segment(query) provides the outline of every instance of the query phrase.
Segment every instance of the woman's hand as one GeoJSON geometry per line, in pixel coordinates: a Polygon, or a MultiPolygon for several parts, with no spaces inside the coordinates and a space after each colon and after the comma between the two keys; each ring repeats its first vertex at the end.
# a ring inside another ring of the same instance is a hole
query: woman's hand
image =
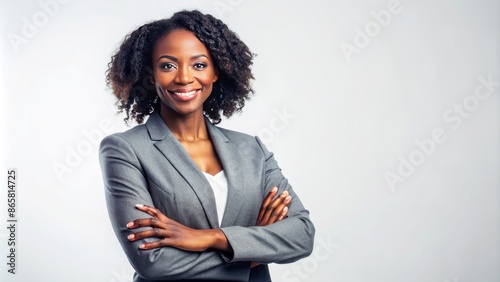
{"type": "Polygon", "coordinates": [[[288,207],[291,202],[291,196],[289,196],[288,191],[284,191],[279,197],[275,197],[279,188],[273,187],[264,200],[261,207],[256,224],[258,226],[264,226],[272,224],[285,218],[288,212],[288,207]]]}
{"type": "Polygon", "coordinates": [[[158,209],[143,205],[136,205],[136,208],[151,215],[153,218],[148,218],[138,219],[128,223],[127,227],[131,229],[142,227],[153,227],[151,229],[134,233],[128,236],[129,241],[134,241],[146,238],[159,237],[159,240],[152,242],[142,244],[138,247],[145,250],[168,246],[188,251],[204,251],[209,248],[215,248],[224,251],[232,251],[223,232],[219,229],[212,229],[200,230],[190,228],[170,219],[158,210],[158,209]]]}
{"type": "MultiPolygon", "coordinates": [[[[279,197],[274,198],[277,193],[278,189],[277,187],[273,187],[264,200],[262,204],[256,224],[258,226],[264,226],[272,224],[285,218],[288,212],[288,207],[291,202],[291,196],[289,196],[288,191],[284,191],[279,197]]],[[[251,262],[251,268],[252,268],[261,264],[258,262],[251,262]]]]}

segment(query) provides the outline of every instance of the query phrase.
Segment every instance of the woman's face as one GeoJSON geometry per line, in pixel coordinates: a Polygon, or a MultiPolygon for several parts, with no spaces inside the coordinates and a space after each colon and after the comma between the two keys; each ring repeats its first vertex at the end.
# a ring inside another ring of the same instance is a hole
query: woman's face
{"type": "Polygon", "coordinates": [[[204,44],[196,38],[192,32],[185,30],[173,30],[166,35],[160,38],[155,45],[153,52],[153,81],[158,95],[161,101],[161,111],[169,115],[179,115],[184,116],[203,111],[203,104],[211,93],[213,84],[218,78],[210,55],[204,44]]]}

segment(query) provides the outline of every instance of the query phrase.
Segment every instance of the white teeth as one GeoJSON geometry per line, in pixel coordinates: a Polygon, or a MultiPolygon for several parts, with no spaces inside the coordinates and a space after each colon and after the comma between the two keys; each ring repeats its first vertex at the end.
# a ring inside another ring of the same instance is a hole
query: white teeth
{"type": "Polygon", "coordinates": [[[183,97],[187,97],[192,95],[197,91],[195,90],[188,92],[172,92],[176,95],[183,96],[183,97]]]}

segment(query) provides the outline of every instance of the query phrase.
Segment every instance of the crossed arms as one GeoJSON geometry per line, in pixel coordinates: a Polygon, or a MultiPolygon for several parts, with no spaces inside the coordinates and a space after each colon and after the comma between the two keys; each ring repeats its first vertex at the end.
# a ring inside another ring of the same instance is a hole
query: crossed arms
{"type": "Polygon", "coordinates": [[[308,255],[312,252],[314,228],[303,206],[279,168],[273,156],[257,138],[256,140],[263,154],[263,199],[257,222],[252,226],[231,226],[214,229],[193,229],[169,218],[154,206],[143,167],[131,145],[119,136],[113,135],[107,137],[102,141],[100,149],[100,159],[106,191],[106,197],[108,209],[114,230],[130,262],[140,276],[150,280],[193,279],[226,279],[236,281],[247,281],[251,267],[259,263],[283,263],[292,262],[308,255]]]}

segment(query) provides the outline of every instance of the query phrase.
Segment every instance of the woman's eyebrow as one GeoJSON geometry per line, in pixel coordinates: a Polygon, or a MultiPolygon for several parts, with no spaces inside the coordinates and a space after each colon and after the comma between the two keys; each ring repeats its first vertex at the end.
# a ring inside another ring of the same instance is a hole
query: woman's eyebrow
{"type": "Polygon", "coordinates": [[[192,55],[191,60],[197,59],[201,57],[204,57],[208,59],[208,56],[204,54],[201,54],[197,55],[193,56],[192,55]]]}
{"type": "MultiPolygon", "coordinates": [[[[158,61],[163,58],[166,58],[171,60],[175,62],[178,62],[178,59],[175,57],[168,55],[163,55],[159,57],[157,61],[158,61]]],[[[197,59],[201,57],[204,57],[208,59],[208,56],[204,54],[199,54],[194,56],[193,57],[192,55],[191,60],[197,59]]]]}
{"type": "Polygon", "coordinates": [[[179,61],[178,60],[177,58],[169,55],[163,55],[159,57],[157,61],[158,61],[163,58],[167,58],[175,62],[179,61]]]}

